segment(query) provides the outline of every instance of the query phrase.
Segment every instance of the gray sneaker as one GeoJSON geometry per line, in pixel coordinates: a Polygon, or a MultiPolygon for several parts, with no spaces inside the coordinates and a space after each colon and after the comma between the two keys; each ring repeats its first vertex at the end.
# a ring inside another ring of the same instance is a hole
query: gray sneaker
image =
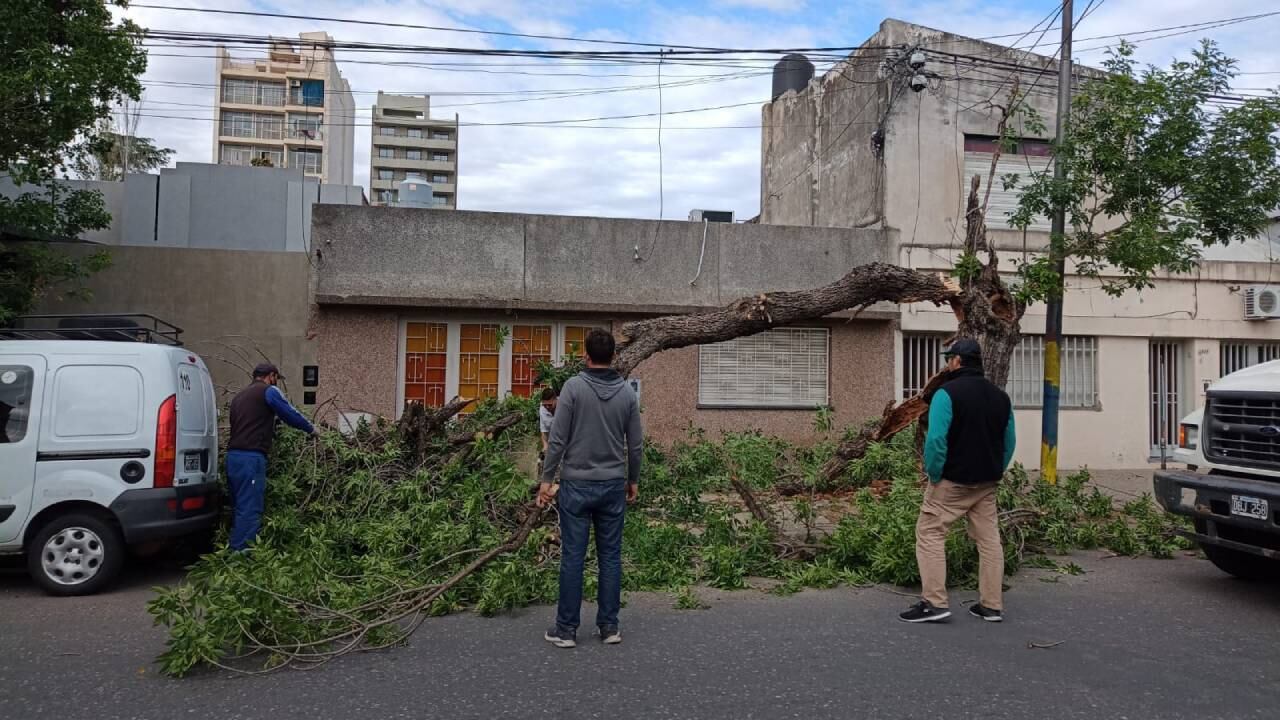
{"type": "Polygon", "coordinates": [[[559,648],[572,648],[576,647],[576,634],[574,631],[563,629],[557,626],[553,626],[544,633],[544,639],[559,648]]]}
{"type": "Polygon", "coordinates": [[[602,626],[598,628],[597,632],[603,644],[618,644],[622,642],[622,637],[619,630],[616,626],[602,626]]]}

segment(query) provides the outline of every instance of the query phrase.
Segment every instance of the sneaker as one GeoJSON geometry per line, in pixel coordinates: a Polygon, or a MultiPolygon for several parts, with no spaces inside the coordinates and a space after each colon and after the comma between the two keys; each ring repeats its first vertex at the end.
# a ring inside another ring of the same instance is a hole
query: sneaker
{"type": "Polygon", "coordinates": [[[559,648],[572,648],[576,647],[576,632],[562,629],[557,626],[553,626],[545,632],[544,639],[559,648]]]}
{"type": "Polygon", "coordinates": [[[598,628],[598,634],[603,644],[618,644],[622,642],[622,637],[619,630],[616,626],[602,626],[598,628]]]}
{"type": "Polygon", "coordinates": [[[969,609],[970,614],[983,620],[989,622],[1002,622],[1002,611],[988,608],[979,603],[974,603],[969,609]]]}
{"type": "Polygon", "coordinates": [[[947,620],[951,614],[948,608],[938,608],[932,605],[928,601],[922,600],[899,615],[899,619],[905,622],[913,623],[942,622],[947,620]]]}

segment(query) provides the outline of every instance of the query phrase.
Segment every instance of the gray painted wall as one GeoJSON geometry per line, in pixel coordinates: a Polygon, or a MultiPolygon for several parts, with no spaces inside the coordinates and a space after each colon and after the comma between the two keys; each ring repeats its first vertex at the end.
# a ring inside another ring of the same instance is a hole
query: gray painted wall
{"type": "MultiPolygon", "coordinates": [[[[216,384],[224,391],[237,390],[248,382],[248,370],[265,357],[278,364],[290,381],[291,399],[302,404],[301,366],[314,363],[314,346],[306,337],[309,315],[307,292],[308,258],[304,253],[211,250],[206,249],[123,246],[111,249],[113,266],[88,278],[87,285],[93,296],[88,300],[48,297],[36,313],[148,313],[183,328],[183,343],[206,359],[216,384]]],[[[97,248],[76,247],[73,252],[90,252],[97,248]]]]}
{"type": "MultiPolygon", "coordinates": [[[[310,240],[311,209],[315,202],[359,205],[364,203],[363,189],[357,186],[318,184],[313,180],[301,181],[297,170],[245,167],[199,163],[178,163],[175,168],[163,168],[159,174],[130,174],[121,182],[63,181],[70,187],[100,189],[114,221],[108,230],[85,234],[85,239],[105,244],[156,247],[181,247],[211,249],[304,252],[310,240]]],[[[0,179],[0,193],[11,197],[19,191],[5,179],[0,179]]]]}
{"type": "Polygon", "coordinates": [[[807,289],[837,280],[855,265],[887,259],[888,243],[884,231],[622,219],[323,205],[316,209],[313,243],[316,253],[314,279],[317,302],[334,303],[460,307],[622,310],[634,312],[671,312],[719,306],[742,296],[763,291],[807,289]]]}

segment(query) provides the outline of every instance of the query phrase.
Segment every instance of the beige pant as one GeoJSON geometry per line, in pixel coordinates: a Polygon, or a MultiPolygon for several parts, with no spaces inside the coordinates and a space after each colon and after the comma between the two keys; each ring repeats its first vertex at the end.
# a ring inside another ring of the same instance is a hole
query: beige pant
{"type": "Polygon", "coordinates": [[[1002,585],[1004,558],[999,534],[995,484],[975,486],[957,484],[944,479],[939,483],[929,485],[926,489],[916,528],[916,554],[922,582],[922,598],[936,607],[947,608],[945,543],[949,528],[959,518],[968,517],[967,532],[977,545],[980,561],[979,580],[980,600],[983,606],[995,610],[1002,610],[1002,585]]]}

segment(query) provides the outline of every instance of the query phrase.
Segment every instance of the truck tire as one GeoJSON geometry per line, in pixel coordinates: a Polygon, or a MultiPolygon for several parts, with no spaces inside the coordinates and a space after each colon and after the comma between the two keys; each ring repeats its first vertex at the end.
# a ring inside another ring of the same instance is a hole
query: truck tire
{"type": "Polygon", "coordinates": [[[49,594],[57,596],[74,596],[94,594],[113,581],[121,569],[127,549],[120,531],[111,523],[91,514],[74,512],[52,518],[32,538],[26,552],[29,573],[38,585],[49,594]]]}
{"type": "Polygon", "coordinates": [[[1215,545],[1205,543],[1200,546],[1208,559],[1219,569],[1238,578],[1253,581],[1271,581],[1280,580],[1280,561],[1215,545]]]}

